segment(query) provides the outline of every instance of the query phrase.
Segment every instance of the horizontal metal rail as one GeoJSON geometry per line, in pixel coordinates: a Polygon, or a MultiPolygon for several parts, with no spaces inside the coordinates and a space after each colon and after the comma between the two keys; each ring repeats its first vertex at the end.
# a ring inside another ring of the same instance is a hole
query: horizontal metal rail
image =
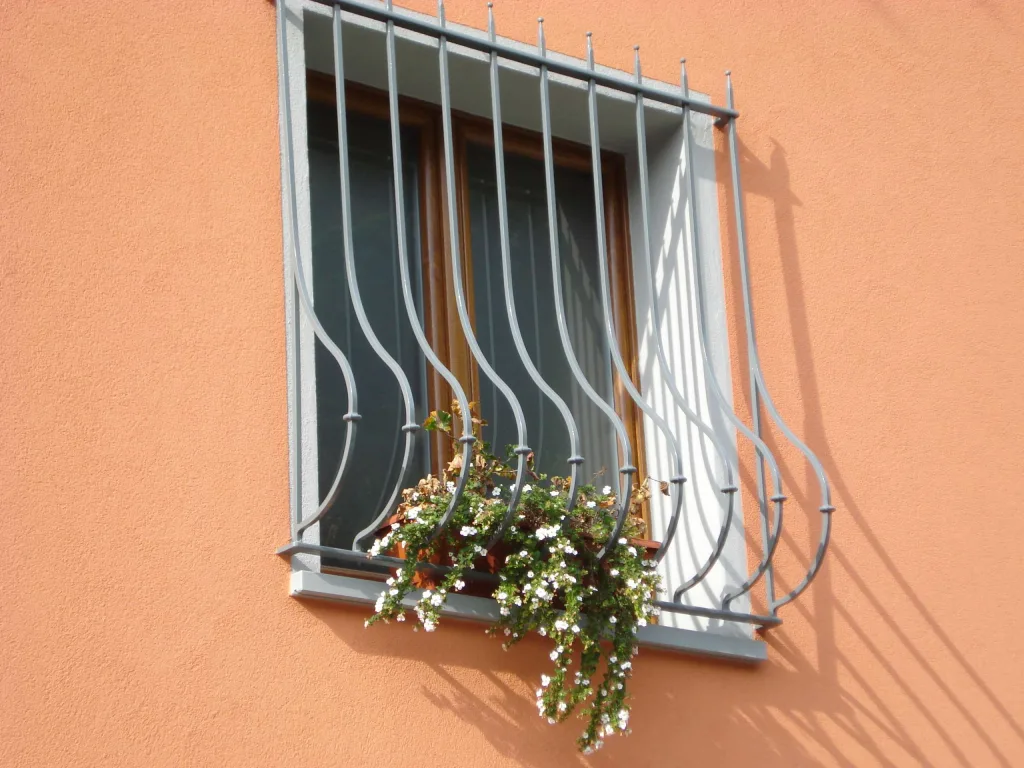
{"type": "Polygon", "coordinates": [[[551,60],[530,50],[514,47],[498,41],[493,42],[476,34],[444,26],[439,23],[383,6],[348,0],[308,0],[314,3],[330,7],[337,6],[356,15],[384,23],[391,21],[395,26],[436,38],[445,37],[448,41],[489,55],[493,50],[500,58],[536,68],[546,67],[549,72],[586,82],[592,80],[598,85],[633,96],[641,94],[647,99],[679,108],[685,107],[721,120],[735,119],[740,114],[733,109],[688,99],[677,93],[672,93],[633,82],[629,79],[603,72],[592,71],[587,67],[565,61],[551,60]]]}
{"type": "MultiPolygon", "coordinates": [[[[398,568],[405,564],[404,559],[385,555],[380,555],[370,558],[364,552],[347,549],[331,547],[303,542],[294,542],[278,549],[275,554],[283,558],[289,558],[294,555],[305,554],[328,558],[340,564],[341,569],[348,566],[365,568],[367,564],[379,565],[383,568],[398,568]]],[[[684,615],[757,625],[768,628],[780,625],[782,621],[777,617],[693,606],[667,601],[656,601],[655,605],[663,611],[684,615]]],[[[417,570],[427,573],[434,573],[442,575],[451,571],[451,566],[429,563],[422,563],[417,566],[417,570]]],[[[500,580],[496,574],[474,571],[470,575],[476,582],[497,584],[500,580]]]]}
{"type": "MultiPolygon", "coordinates": [[[[821,462],[784,422],[767,390],[756,346],[732,82],[727,80],[727,107],[716,107],[691,98],[684,66],[679,90],[675,94],[644,84],[637,51],[633,80],[597,70],[589,32],[585,67],[549,57],[541,18],[536,51],[499,43],[490,2],[486,36],[447,26],[443,0],[439,0],[437,21],[393,10],[391,0],[380,6],[352,0],[305,0],[331,8],[336,82],[344,266],[355,318],[373,352],[389,367],[400,388],[405,411],[403,462],[387,503],[347,550],[301,540],[303,531],[322,519],[339,495],[350,455],[356,450],[356,384],[349,360],[317,320],[299,246],[298,215],[283,1],[278,2],[283,165],[291,246],[289,256],[297,306],[343,371],[349,402],[341,462],[327,497],[307,519],[301,519],[301,492],[293,487],[292,541],[278,555],[316,555],[358,570],[393,569],[405,562],[397,557],[368,555],[361,545],[396,508],[409,466],[415,432],[413,394],[406,373],[377,337],[363,304],[356,273],[356,258],[380,258],[377,254],[356,254],[353,236],[342,44],[343,11],[384,23],[394,198],[390,221],[397,232],[397,254],[403,302],[414,337],[426,360],[450,386],[462,412],[462,464],[448,508],[432,532],[432,540],[443,535],[464,493],[474,449],[466,391],[428,342],[418,313],[408,264],[396,46],[396,27],[436,38],[440,80],[442,168],[451,289],[460,326],[474,364],[504,397],[514,416],[517,437],[515,478],[506,510],[488,548],[495,546],[514,519],[527,475],[527,423],[516,392],[498,374],[480,348],[463,281],[460,210],[456,182],[456,142],[453,130],[449,65],[450,43],[487,54],[497,190],[498,239],[504,307],[516,353],[532,381],[561,414],[570,442],[568,512],[576,502],[583,457],[577,416],[551,385],[526,346],[516,310],[503,137],[499,68],[501,59],[537,68],[548,236],[553,294],[550,298],[562,351],[576,384],[606,420],[619,445],[621,485],[614,529],[598,556],[601,560],[616,546],[630,506],[637,469],[632,462],[640,447],[631,444],[623,418],[586,376],[576,355],[594,355],[594,349],[574,350],[565,303],[551,116],[550,74],[575,78],[586,86],[594,204],[595,250],[603,352],[627,397],[660,432],[668,449],[671,509],[655,560],[663,570],[684,512],[684,443],[669,423],[677,408],[721,460],[720,479],[706,460],[705,469],[727,505],[711,548],[688,577],[674,573],[672,599],[655,601],[662,611],[709,620],[754,625],[765,631],[781,623],[777,610],[798,597],[819,573],[830,541],[832,507],[828,482],[821,462]],[[714,606],[697,606],[684,603],[685,593],[703,582],[721,561],[734,520],[740,462],[738,452],[702,417],[699,402],[687,398],[684,372],[673,371],[663,327],[651,233],[651,182],[649,177],[645,107],[651,101],[681,108],[685,194],[690,200],[681,217],[688,262],[675,267],[686,276],[688,294],[694,296],[696,321],[690,333],[709,396],[710,412],[720,414],[754,445],[762,551],[753,570],[720,593],[714,606]],[[650,315],[651,347],[671,397],[666,411],[657,409],[651,396],[632,381],[621,348],[612,306],[597,100],[599,87],[613,89],[634,99],[638,172],[640,253],[647,275],[645,286],[650,315]],[[695,113],[707,115],[725,127],[730,165],[752,412],[750,428],[736,413],[717,380],[712,363],[698,217],[692,120],[695,113]],[[762,406],[784,437],[804,455],[820,483],[822,522],[819,544],[806,573],[788,593],[777,598],[772,563],[781,538],[784,496],[778,463],[763,440],[762,406]],[[731,603],[747,594],[763,578],[768,614],[730,610],[731,603]]],[[[300,367],[298,329],[292,328],[294,402],[298,403],[300,367]]],[[[474,580],[496,584],[495,574],[473,573],[474,580]]],[[[449,567],[424,563],[422,570],[446,573],[449,567]]],[[[292,440],[300,440],[301,420],[294,418],[292,440]]],[[[293,443],[292,460],[298,477],[298,443],[293,443]]]]}

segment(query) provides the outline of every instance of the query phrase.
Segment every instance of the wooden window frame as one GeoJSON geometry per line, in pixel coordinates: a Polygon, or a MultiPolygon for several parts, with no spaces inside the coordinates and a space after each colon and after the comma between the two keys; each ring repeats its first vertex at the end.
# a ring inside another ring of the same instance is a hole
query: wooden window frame
{"type": "MultiPolygon", "coordinates": [[[[416,127],[420,133],[419,170],[420,231],[424,334],[440,360],[451,370],[466,389],[469,399],[479,401],[479,372],[462,333],[450,276],[452,270],[447,217],[441,113],[439,105],[404,96],[399,97],[400,123],[416,127]]],[[[616,153],[601,151],[611,301],[617,341],[633,385],[640,389],[633,277],[631,258],[625,157],[616,153]]],[[[469,183],[465,149],[468,142],[493,147],[493,129],[491,120],[452,110],[456,194],[460,226],[463,281],[471,319],[475,325],[472,242],[470,236],[469,183]]],[[[634,463],[643,478],[646,464],[642,413],[629,396],[617,371],[612,369],[614,408],[623,421],[634,451],[634,463]]],[[[345,96],[347,111],[389,120],[390,110],[387,92],[346,81],[345,96]]],[[[503,127],[504,152],[543,160],[543,140],[539,133],[507,125],[503,127]]],[[[591,171],[591,147],[555,137],[552,143],[554,163],[559,166],[591,171]]],[[[334,76],[307,69],[307,100],[337,106],[334,76]]],[[[434,407],[447,407],[454,394],[438,372],[427,365],[427,401],[434,407]]],[[[433,434],[431,448],[432,470],[439,473],[451,457],[451,446],[442,434],[433,434]]],[[[651,522],[645,504],[644,519],[651,522]]]]}

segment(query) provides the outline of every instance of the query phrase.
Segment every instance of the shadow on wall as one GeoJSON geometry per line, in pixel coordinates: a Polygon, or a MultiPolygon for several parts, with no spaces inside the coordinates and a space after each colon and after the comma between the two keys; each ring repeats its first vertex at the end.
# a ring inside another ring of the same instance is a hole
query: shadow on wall
{"type": "MultiPolygon", "coordinates": [[[[785,290],[805,420],[794,427],[818,453],[833,484],[838,517],[835,536],[824,569],[808,593],[785,609],[787,624],[768,635],[769,663],[752,669],[644,650],[634,678],[633,736],[611,739],[601,753],[585,758],[577,754],[573,742],[581,723],[575,719],[553,729],[535,715],[534,691],[549,662],[547,641],[533,637],[506,654],[496,639],[483,640],[479,626],[448,622],[439,633],[413,635],[406,624],[363,630],[364,611],[308,601],[304,608],[329,627],[354,658],[340,651],[336,660],[319,659],[366,675],[363,657],[391,674],[377,682],[381,741],[387,728],[436,730],[452,717],[487,740],[497,752],[520,765],[541,768],[566,765],[703,766],[907,765],[1016,766],[1024,752],[1024,730],[936,620],[870,527],[833,458],[824,422],[804,299],[793,212],[799,201],[791,194],[784,148],[776,142],[766,166],[741,144],[741,172],[747,194],[771,201],[779,237],[779,267],[785,290]],[[942,645],[941,659],[923,653],[889,607],[898,596],[942,645]],[[855,615],[833,596],[834,579],[873,610],[855,615]],[[852,563],[842,545],[854,537],[865,543],[872,561],[852,563]],[[965,684],[949,682],[953,673],[965,684]],[[974,739],[965,743],[965,727],[974,739]]],[[[805,515],[797,527],[813,541],[819,526],[814,477],[771,438],[782,466],[793,517],[805,515]]],[[[366,711],[368,701],[341,696],[320,712],[343,728],[353,707],[366,711]]],[[[467,739],[454,730],[428,742],[441,758],[448,743],[455,761],[465,754],[467,739]]],[[[813,547],[784,532],[782,545],[792,563],[806,569],[813,547]]],[[[742,312],[738,280],[731,280],[733,312],[742,312]]],[[[730,252],[735,253],[735,230],[728,233],[730,252]]],[[[740,349],[737,370],[745,370],[745,353],[740,349]]],[[[749,472],[743,478],[748,493],[754,490],[749,472]]],[[[741,314],[732,321],[742,328],[741,314]]]]}

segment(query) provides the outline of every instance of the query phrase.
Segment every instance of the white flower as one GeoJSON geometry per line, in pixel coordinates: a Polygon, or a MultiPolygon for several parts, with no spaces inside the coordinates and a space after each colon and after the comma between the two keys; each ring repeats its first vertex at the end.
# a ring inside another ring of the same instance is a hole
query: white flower
{"type": "Polygon", "coordinates": [[[637,623],[637,627],[643,627],[647,625],[647,621],[645,619],[641,618],[642,619],[639,619],[637,623]]]}
{"type": "Polygon", "coordinates": [[[403,622],[407,619],[406,618],[404,611],[403,613],[399,613],[396,619],[399,622],[403,622]]]}
{"type": "Polygon", "coordinates": [[[463,580],[459,579],[454,582],[453,587],[456,591],[461,591],[465,587],[465,583],[463,580]]]}
{"type": "Polygon", "coordinates": [[[557,660],[558,656],[558,652],[554,650],[549,654],[549,658],[553,661],[557,660]]]}
{"type": "Polygon", "coordinates": [[[429,597],[432,593],[432,591],[428,589],[424,591],[423,596],[424,598],[429,597]]]}
{"type": "Polygon", "coordinates": [[[561,712],[565,712],[567,708],[566,702],[562,701],[558,703],[558,711],[561,712]]]}
{"type": "Polygon", "coordinates": [[[431,597],[430,601],[432,605],[436,606],[440,606],[443,602],[444,599],[442,595],[436,594],[431,597]]]}
{"type": "Polygon", "coordinates": [[[501,495],[501,489],[497,486],[496,485],[492,491],[492,495],[493,497],[497,497],[501,495]]]}
{"type": "Polygon", "coordinates": [[[407,510],[406,515],[407,520],[413,520],[417,519],[420,511],[421,511],[421,507],[414,507],[407,510]]]}
{"type": "Polygon", "coordinates": [[[399,591],[397,588],[392,588],[389,590],[389,594],[393,596],[397,595],[399,591]]]}
{"type": "Polygon", "coordinates": [[[543,687],[547,687],[550,683],[550,677],[542,674],[541,677],[541,682],[543,687]]]}
{"type": "Polygon", "coordinates": [[[580,628],[577,624],[573,624],[570,630],[574,633],[578,633],[580,632],[580,628]]]}
{"type": "Polygon", "coordinates": [[[531,569],[530,571],[528,571],[527,575],[529,578],[533,578],[535,574],[534,573],[531,569]]]}
{"type": "Polygon", "coordinates": [[[393,577],[389,577],[386,581],[385,583],[389,586],[393,586],[395,583],[395,578],[393,577]]]}
{"type": "Polygon", "coordinates": [[[375,611],[380,612],[384,606],[385,599],[385,595],[380,595],[377,599],[375,605],[375,611]]]}
{"type": "Polygon", "coordinates": [[[532,486],[529,484],[527,484],[523,486],[522,490],[524,493],[528,493],[532,490],[532,486]]]}
{"type": "Polygon", "coordinates": [[[624,545],[627,544],[627,540],[625,537],[621,537],[617,540],[620,545],[624,545]]]}
{"type": "Polygon", "coordinates": [[[622,669],[629,669],[633,666],[632,665],[631,661],[627,660],[622,663],[621,666],[622,669]]]}
{"type": "Polygon", "coordinates": [[[565,631],[569,626],[567,622],[563,619],[559,619],[554,624],[555,628],[560,631],[565,631]]]}
{"type": "Polygon", "coordinates": [[[548,593],[543,586],[538,586],[535,593],[537,597],[543,599],[547,597],[548,593]]]}
{"type": "Polygon", "coordinates": [[[526,550],[522,550],[519,554],[520,557],[526,557],[528,556],[528,552],[526,550]]]}
{"type": "Polygon", "coordinates": [[[636,587],[637,583],[635,579],[630,578],[629,580],[628,578],[626,583],[628,588],[632,589],[636,587]]]}
{"type": "Polygon", "coordinates": [[[553,725],[557,723],[557,721],[553,718],[548,717],[548,723],[553,725]]]}
{"type": "Polygon", "coordinates": [[[538,634],[543,637],[545,637],[547,633],[546,629],[544,627],[540,627],[538,630],[538,634]]]}
{"type": "Polygon", "coordinates": [[[593,509],[597,506],[596,502],[592,501],[588,501],[585,506],[589,509],[593,509]]]}
{"type": "Polygon", "coordinates": [[[436,629],[436,625],[433,621],[427,620],[423,622],[423,629],[428,632],[432,632],[436,629]]]}
{"type": "Polygon", "coordinates": [[[510,609],[504,606],[503,606],[498,610],[500,610],[500,614],[503,616],[509,616],[510,614],[510,609]]]}
{"type": "Polygon", "coordinates": [[[445,486],[447,491],[450,492],[454,492],[456,488],[456,486],[454,482],[450,481],[448,481],[445,486]]]}
{"type": "Polygon", "coordinates": [[[628,549],[629,554],[635,556],[637,553],[636,547],[630,546],[628,549]]]}
{"type": "Polygon", "coordinates": [[[602,493],[603,495],[607,495],[611,494],[612,490],[612,489],[609,485],[605,485],[602,489],[602,493]]]}
{"type": "Polygon", "coordinates": [[[609,572],[612,577],[617,577],[619,574],[619,570],[614,568],[609,572]]]}
{"type": "Polygon", "coordinates": [[[477,554],[482,555],[486,555],[487,551],[485,547],[477,545],[476,550],[477,554]]]}
{"type": "Polygon", "coordinates": [[[504,634],[507,636],[511,635],[511,631],[510,629],[506,627],[504,631],[504,634]]]}
{"type": "Polygon", "coordinates": [[[617,623],[617,619],[615,616],[611,616],[608,621],[612,624],[616,624],[617,623]]]}
{"type": "Polygon", "coordinates": [[[420,496],[419,492],[414,492],[411,496],[411,501],[415,501],[419,500],[420,496]]]}
{"type": "Polygon", "coordinates": [[[550,491],[550,496],[552,497],[556,497],[559,495],[558,491],[554,490],[550,491]]]}
{"type": "Polygon", "coordinates": [[[464,537],[474,535],[478,533],[478,529],[476,527],[469,525],[464,525],[460,531],[460,535],[464,537]]]}

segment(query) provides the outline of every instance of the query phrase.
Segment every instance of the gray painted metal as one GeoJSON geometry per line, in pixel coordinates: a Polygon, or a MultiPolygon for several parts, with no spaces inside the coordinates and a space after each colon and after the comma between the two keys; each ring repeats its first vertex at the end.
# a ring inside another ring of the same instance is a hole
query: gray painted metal
{"type": "MultiPolygon", "coordinates": [[[[657,358],[674,401],[723,459],[725,477],[720,489],[729,499],[728,511],[712,554],[674,594],[672,601],[657,601],[662,610],[731,624],[746,623],[769,629],[781,623],[777,610],[796,598],[809,586],[821,568],[830,541],[832,508],[828,481],[820,461],[784,422],[767,391],[756,346],[732,82],[728,79],[726,109],[691,100],[684,66],[678,96],[644,86],[637,52],[633,82],[596,71],[591,36],[587,36],[587,68],[549,60],[540,19],[537,54],[498,43],[490,3],[487,39],[447,27],[442,0],[438,4],[438,24],[393,11],[391,0],[382,8],[348,0],[311,0],[332,7],[345,257],[349,288],[358,322],[371,347],[392,371],[402,391],[406,411],[405,454],[400,475],[388,503],[372,524],[358,534],[350,551],[301,541],[302,532],[322,518],[338,497],[353,445],[359,416],[355,381],[348,359],[323,328],[315,312],[300,253],[283,2],[278,4],[282,131],[282,165],[292,246],[289,253],[295,298],[295,335],[301,315],[308,319],[314,333],[340,366],[348,393],[345,444],[331,488],[313,516],[303,520],[297,473],[292,481],[292,542],[278,551],[281,556],[307,554],[333,558],[353,568],[395,567],[403,561],[387,556],[368,558],[360,544],[395,507],[409,462],[416,426],[411,388],[401,368],[377,339],[363,309],[354,267],[342,48],[342,10],[385,22],[394,184],[394,214],[403,301],[414,335],[427,360],[451,386],[464,415],[469,413],[468,397],[453,373],[445,367],[428,343],[417,312],[408,265],[396,57],[396,26],[437,37],[449,240],[454,293],[461,326],[476,363],[507,399],[515,416],[519,442],[517,475],[507,510],[490,546],[494,546],[513,519],[525,480],[527,424],[516,396],[487,362],[477,342],[468,313],[461,272],[448,61],[449,41],[489,54],[504,299],[516,349],[532,380],[560,411],[570,436],[570,506],[576,502],[580,456],[579,432],[571,410],[545,380],[528,354],[517,318],[512,283],[501,112],[499,58],[538,67],[544,168],[555,312],[562,347],[576,381],[614,427],[622,454],[620,501],[615,531],[601,549],[602,558],[615,546],[628,511],[636,469],[625,426],[614,409],[589,383],[572,348],[562,293],[549,86],[551,72],[584,80],[587,88],[601,304],[611,360],[629,396],[664,435],[672,452],[676,475],[671,478],[673,511],[658,557],[663,557],[673,542],[683,505],[683,452],[668,423],[632,384],[619,350],[611,311],[596,88],[608,87],[635,96],[643,248],[650,267],[648,285],[657,358]],[[761,560],[746,581],[723,596],[721,609],[683,605],[682,594],[702,581],[721,556],[734,514],[736,453],[725,447],[676,386],[661,340],[649,223],[649,187],[644,109],[647,99],[683,107],[684,155],[691,204],[687,212],[697,303],[697,337],[704,376],[720,412],[755,445],[763,548],[761,560]],[[715,116],[727,129],[753,412],[753,430],[735,414],[714,374],[705,319],[707,308],[700,253],[693,153],[692,112],[715,116]],[[778,464],[762,438],[761,403],[772,420],[811,465],[821,487],[822,526],[818,549],[806,574],[792,591],[776,599],[771,563],[781,536],[784,497],[778,464]],[[763,577],[767,584],[769,616],[731,611],[729,603],[750,590],[763,577]],[[775,494],[768,498],[767,478],[770,474],[775,494]],[[768,500],[776,506],[769,521],[768,500]]],[[[659,626],[641,628],[641,645],[754,661],[765,658],[764,644],[747,638],[659,626]]],[[[375,582],[300,570],[293,572],[293,595],[372,604],[381,589],[375,582]]],[[[432,536],[440,536],[464,493],[475,440],[468,418],[462,419],[463,464],[453,498],[432,536]]],[[[489,622],[497,616],[494,601],[453,595],[446,614],[489,622]]],[[[293,390],[293,472],[299,473],[299,351],[296,337],[289,360],[293,390]]],[[[425,569],[446,572],[447,567],[424,565],[425,569]]],[[[476,574],[476,579],[497,580],[494,575],[476,574]]]]}
{"type": "MultiPolygon", "coordinates": [[[[710,442],[723,461],[726,475],[725,481],[720,489],[727,498],[727,511],[714,547],[697,572],[675,590],[674,599],[678,602],[683,594],[702,582],[720,558],[732,525],[737,487],[734,482],[732,468],[734,464],[738,467],[738,459],[734,452],[726,450],[716,434],[691,407],[675,383],[675,378],[665,354],[661,340],[662,333],[655,274],[655,268],[650,245],[649,184],[646,133],[644,114],[644,98],[642,94],[636,94],[636,121],[637,147],[641,209],[641,237],[645,256],[649,266],[647,285],[652,324],[652,335],[657,358],[667,385],[677,407],[682,410],[690,421],[710,442]]],[[[642,81],[639,46],[635,46],[635,75],[638,82],[642,81]]],[[[659,551],[659,561],[667,552],[667,545],[659,551]]]]}
{"type": "MultiPolygon", "coordinates": [[[[543,23],[542,17],[538,22],[538,45],[542,62],[539,70],[541,115],[547,215],[555,313],[560,340],[572,373],[585,394],[609,420],[616,434],[622,455],[622,464],[618,470],[622,480],[619,491],[619,530],[628,512],[633,486],[633,477],[637,470],[633,463],[633,453],[624,424],[612,406],[601,397],[590,383],[581,368],[572,346],[566,315],[562,290],[558,220],[552,142],[549,79],[543,23]]],[[[619,533],[618,528],[602,550],[602,556],[607,553],[609,547],[616,539],[619,533]]]]}
{"type": "MultiPolygon", "coordinates": [[[[517,397],[510,387],[500,377],[487,360],[476,338],[468,310],[462,280],[458,218],[458,205],[455,183],[453,136],[451,113],[450,82],[448,68],[448,46],[445,30],[446,23],[443,0],[438,0],[438,13],[440,33],[438,54],[441,83],[441,106],[447,212],[449,235],[448,242],[452,268],[452,285],[458,314],[463,333],[473,357],[486,377],[492,381],[512,408],[516,424],[518,444],[514,450],[517,457],[516,479],[513,485],[506,513],[487,546],[492,547],[499,541],[513,519],[527,476],[527,456],[531,451],[527,444],[527,430],[524,413],[517,397]]],[[[469,412],[465,411],[463,421],[469,420],[469,412]]]]}
{"type": "MultiPolygon", "coordinates": [[[[732,600],[748,592],[770,567],[782,525],[784,497],[781,476],[776,459],[759,435],[754,432],[738,417],[721,389],[709,357],[709,343],[705,321],[707,305],[700,253],[699,221],[696,213],[697,191],[692,132],[692,112],[686,108],[683,113],[683,131],[684,171],[687,177],[690,203],[687,213],[697,306],[697,341],[705,379],[721,412],[754,446],[760,461],[768,463],[775,491],[771,499],[774,505],[774,516],[770,529],[767,520],[768,516],[763,491],[759,499],[760,522],[763,546],[761,559],[753,574],[741,585],[724,596],[722,602],[723,608],[727,609],[732,600]],[[776,531],[773,537],[770,531],[776,531]]],[[[689,95],[685,59],[681,59],[681,88],[685,98],[689,95]]],[[[682,593],[677,589],[673,599],[679,600],[682,593]]]]}
{"type": "MultiPolygon", "coordinates": [[[[469,414],[469,400],[456,376],[442,363],[426,339],[415,305],[408,263],[404,189],[395,46],[395,32],[393,23],[388,22],[386,32],[386,50],[388,79],[389,119],[391,134],[395,199],[394,220],[397,233],[397,246],[403,302],[415,338],[426,359],[451,387],[462,412],[469,414]]],[[[456,510],[466,485],[472,461],[472,447],[475,441],[468,418],[462,420],[462,432],[459,441],[462,446],[462,466],[453,496],[445,513],[432,534],[431,541],[438,537],[456,510]]],[[[353,545],[354,549],[361,549],[361,543],[378,528],[379,518],[358,533],[353,545]]],[[[390,10],[392,0],[386,0],[390,10]]]]}
{"type": "MultiPolygon", "coordinates": [[[[668,423],[644,398],[634,385],[623,361],[619,348],[611,306],[607,257],[600,141],[597,105],[597,83],[592,78],[588,84],[588,108],[595,207],[597,252],[600,295],[610,355],[622,385],[633,401],[664,435],[672,454],[675,473],[670,479],[673,510],[659,550],[655,557],[659,561],[664,557],[675,535],[684,499],[682,486],[686,481],[683,469],[682,453],[677,439],[668,423]]],[[[599,554],[599,559],[603,559],[616,546],[629,509],[624,506],[620,511],[615,527],[607,543],[599,554]]],[[[588,66],[592,72],[595,68],[592,34],[587,32],[587,58],[588,66]]]]}
{"type": "MultiPolygon", "coordinates": [[[[348,567],[364,567],[369,563],[389,568],[401,566],[404,561],[400,558],[384,555],[368,558],[364,552],[325,546],[304,542],[294,542],[278,549],[275,554],[287,558],[297,554],[316,555],[329,558],[348,567]]],[[[778,617],[754,614],[688,605],[673,601],[656,601],[655,605],[664,611],[678,614],[715,619],[727,622],[752,624],[767,629],[783,623],[778,617]]],[[[418,569],[426,572],[442,574],[447,573],[452,569],[448,566],[423,563],[418,569]]],[[[494,574],[474,572],[472,578],[478,581],[499,583],[498,577],[494,574]]]]}
{"type": "MultiPolygon", "coordinates": [[[[580,450],[579,430],[567,404],[544,379],[528,353],[520,328],[516,311],[512,276],[503,143],[503,124],[501,114],[500,79],[497,53],[492,50],[490,57],[490,82],[496,175],[496,193],[498,205],[499,233],[505,305],[515,348],[528,374],[544,395],[556,406],[566,425],[570,442],[570,481],[566,509],[567,517],[576,506],[579,487],[579,469],[584,460],[580,450]]],[[[488,2],[488,35],[493,44],[496,40],[493,3],[488,2]]],[[[489,548],[497,543],[505,529],[504,525],[489,542],[489,548]]]]}
{"type": "MultiPolygon", "coordinates": [[[[773,590],[769,589],[770,610],[774,616],[778,609],[796,598],[810,585],[822,566],[830,538],[833,507],[830,498],[830,489],[824,469],[817,457],[792,431],[781,417],[767,389],[761,368],[755,337],[752,296],[750,286],[744,212],[739,167],[739,154],[735,122],[731,122],[727,127],[739,261],[752,395],[752,406],[756,428],[760,436],[758,395],[762,397],[765,408],[773,421],[784,435],[804,456],[818,479],[821,493],[821,503],[819,510],[823,516],[818,547],[807,573],[794,589],[778,600],[774,599],[773,590]]],[[[731,109],[734,103],[734,95],[730,71],[726,72],[727,82],[727,101],[731,109]]],[[[759,479],[763,489],[763,467],[759,461],[759,479]]]]}
{"type": "Polygon", "coordinates": [[[341,11],[335,6],[333,14],[333,34],[340,178],[341,209],[344,258],[348,288],[357,322],[372,349],[393,374],[400,388],[404,405],[406,422],[400,429],[405,434],[403,456],[394,487],[388,500],[370,526],[356,535],[353,546],[357,546],[368,530],[374,531],[397,507],[406,477],[413,448],[415,435],[420,428],[415,418],[415,404],[410,384],[400,365],[380,342],[367,317],[360,294],[356,269],[351,203],[345,89],[341,11]]]}
{"type": "MultiPolygon", "coordinates": [[[[277,9],[279,62],[282,88],[280,106],[282,117],[282,151],[285,169],[286,194],[289,199],[289,215],[293,246],[291,250],[292,265],[295,287],[299,302],[317,337],[339,365],[346,385],[349,406],[343,418],[346,424],[345,439],[341,456],[331,487],[314,515],[304,521],[298,512],[293,519],[292,539],[298,539],[303,531],[320,520],[331,507],[339,495],[342,481],[355,438],[356,423],[361,417],[358,412],[356,386],[352,369],[345,355],[322,326],[316,314],[306,281],[299,247],[297,198],[295,192],[294,156],[288,67],[286,63],[286,27],[284,17],[284,3],[280,2],[277,9]]],[[[299,389],[299,380],[296,374],[294,383],[297,401],[299,389]]],[[[296,354],[298,342],[295,338],[296,354]]],[[[297,464],[294,471],[300,471],[297,464]]]]}
{"type": "Polygon", "coordinates": [[[488,40],[468,32],[446,27],[442,24],[395,10],[389,6],[372,5],[354,0],[309,0],[318,4],[328,6],[340,6],[342,10],[381,22],[391,21],[394,25],[435,38],[443,36],[450,42],[488,54],[494,49],[500,58],[537,68],[546,67],[549,72],[583,81],[595,80],[597,85],[631,95],[641,92],[650,100],[676,107],[687,106],[695,111],[710,115],[721,120],[732,120],[740,115],[735,110],[701,102],[684,100],[680,95],[644,85],[639,86],[629,79],[606,73],[593,71],[569,62],[552,60],[528,50],[488,40]]]}
{"type": "MultiPolygon", "coordinates": [[[[704,656],[709,656],[737,662],[757,663],[767,660],[767,647],[764,642],[736,635],[697,631],[657,625],[649,625],[638,629],[637,642],[641,647],[704,656]]],[[[372,605],[385,588],[378,582],[332,574],[297,571],[291,575],[290,593],[293,597],[331,600],[356,605],[372,605]]],[[[494,623],[499,617],[497,602],[489,599],[460,595],[450,595],[440,611],[444,617],[482,623],[494,623]]],[[[423,593],[415,592],[405,598],[405,604],[411,608],[423,593]]]]}

